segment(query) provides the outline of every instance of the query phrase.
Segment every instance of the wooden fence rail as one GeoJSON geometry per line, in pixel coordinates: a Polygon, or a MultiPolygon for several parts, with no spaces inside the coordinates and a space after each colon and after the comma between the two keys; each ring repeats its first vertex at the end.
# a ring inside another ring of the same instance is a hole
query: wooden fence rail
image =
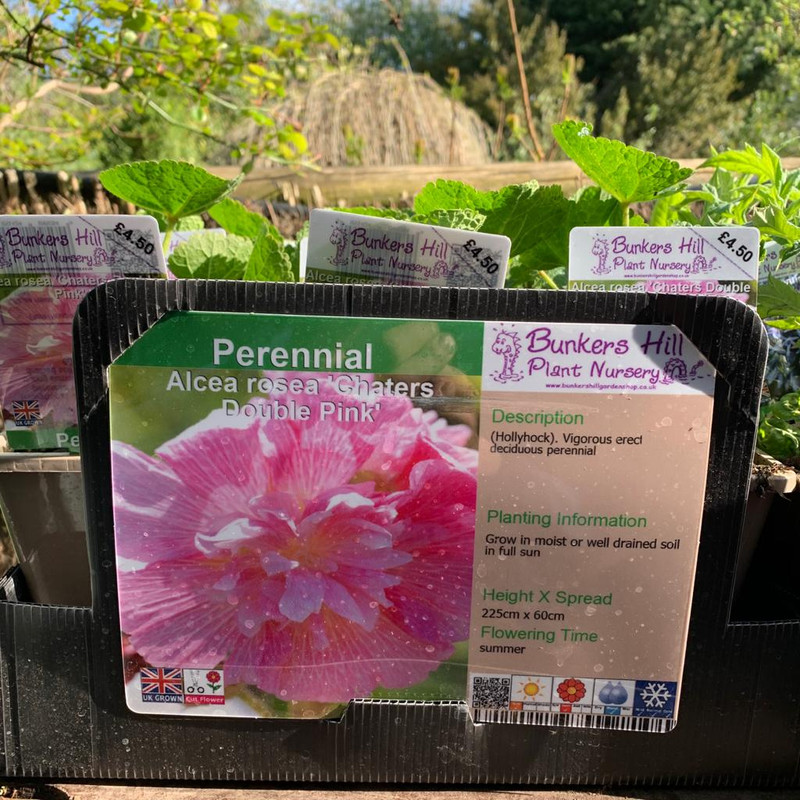
{"type": "MultiPolygon", "coordinates": [[[[560,184],[568,194],[591,182],[572,161],[550,162],[506,162],[472,167],[439,165],[380,166],[324,168],[299,172],[290,168],[271,168],[252,171],[239,186],[235,196],[250,200],[276,200],[315,207],[372,204],[395,204],[409,201],[426,183],[439,179],[451,179],[463,181],[481,190],[496,189],[508,184],[536,180],[542,184],[560,184]]],[[[237,174],[237,168],[211,168],[217,174],[229,179],[237,174]]],[[[710,177],[712,170],[707,168],[696,172],[692,182],[701,183],[710,177]]],[[[701,159],[680,160],[681,165],[697,169],[703,163],[701,159]]],[[[800,168],[800,158],[783,159],[787,169],[800,168]]]]}
{"type": "MultiPolygon", "coordinates": [[[[543,185],[560,184],[568,194],[591,182],[572,161],[552,162],[506,162],[472,167],[440,165],[381,166],[308,169],[302,170],[286,167],[257,169],[247,175],[236,191],[237,198],[263,204],[278,202],[309,207],[407,204],[426,183],[439,179],[460,180],[482,190],[496,189],[508,184],[536,180],[543,185]]],[[[9,169],[0,171],[0,213],[131,213],[133,209],[107,196],[93,174],[70,175],[66,173],[26,172],[9,169]]],[[[211,172],[226,178],[235,177],[239,172],[237,167],[211,167],[211,172]]],[[[695,172],[693,183],[701,183],[711,175],[710,168],[695,172]]],[[[783,163],[787,169],[800,168],[800,158],[786,158],[783,163]]],[[[702,160],[681,160],[681,164],[697,170],[702,160]]]]}

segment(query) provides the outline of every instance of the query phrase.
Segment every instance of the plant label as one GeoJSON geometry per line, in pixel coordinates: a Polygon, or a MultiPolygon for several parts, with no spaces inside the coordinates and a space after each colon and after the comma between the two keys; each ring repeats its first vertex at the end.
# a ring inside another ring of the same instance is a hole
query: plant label
{"type": "Polygon", "coordinates": [[[11,450],[66,450],[77,453],[77,421],[72,362],[72,318],[81,299],[94,287],[114,278],[129,276],[165,276],[165,267],[156,220],[147,216],[31,216],[0,216],[0,391],[5,431],[11,450]]]}
{"type": "Polygon", "coordinates": [[[676,719],[704,498],[715,375],[715,370],[676,327],[660,326],[505,323],[486,326],[483,353],[473,586],[469,649],[469,703],[476,721],[508,721],[595,726],[654,732],[670,731],[676,719]]]}
{"type": "Polygon", "coordinates": [[[782,247],[774,242],[766,242],[764,249],[764,256],[759,269],[759,284],[766,284],[770,275],[781,281],[797,288],[800,281],[800,253],[781,260],[782,247]]]}
{"type": "Polygon", "coordinates": [[[503,287],[511,245],[509,238],[503,236],[327,210],[312,210],[310,217],[306,278],[310,282],[347,283],[382,283],[417,286],[503,287]]]}
{"type": "Polygon", "coordinates": [[[759,233],[757,229],[746,227],[579,227],[571,230],[569,252],[569,288],[596,291],[625,291],[733,297],[755,307],[759,258],[759,233]]]}
{"type": "Polygon", "coordinates": [[[148,330],[108,368],[118,594],[128,706],[139,713],[316,718],[338,714],[355,698],[470,702],[477,720],[563,723],[646,731],[668,731],[676,717],[704,496],[715,370],[675,326],[421,320],[224,313],[173,312],[148,330]]]}

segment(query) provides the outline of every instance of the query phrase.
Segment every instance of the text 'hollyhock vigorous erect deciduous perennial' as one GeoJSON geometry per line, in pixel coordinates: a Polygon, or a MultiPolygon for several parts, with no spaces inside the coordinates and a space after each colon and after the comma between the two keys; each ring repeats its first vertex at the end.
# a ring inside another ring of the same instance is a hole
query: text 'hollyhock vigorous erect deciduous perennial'
{"type": "MultiPolygon", "coordinates": [[[[466,426],[451,426],[433,411],[423,412],[404,397],[380,397],[373,421],[347,422],[319,414],[322,401],[334,401],[344,407],[361,406],[365,399],[340,395],[323,380],[320,394],[294,394],[291,398],[311,408],[308,421],[229,417],[219,410],[166,443],[151,457],[122,442],[113,443],[113,468],[121,625],[133,648],[150,664],[200,668],[224,667],[226,686],[245,682],[285,700],[341,702],[372,693],[377,687],[406,688],[424,680],[468,634],[476,487],[476,452],[465,446],[471,432],[466,426]]],[[[256,407],[266,410],[267,399],[255,399],[256,407]]]]}

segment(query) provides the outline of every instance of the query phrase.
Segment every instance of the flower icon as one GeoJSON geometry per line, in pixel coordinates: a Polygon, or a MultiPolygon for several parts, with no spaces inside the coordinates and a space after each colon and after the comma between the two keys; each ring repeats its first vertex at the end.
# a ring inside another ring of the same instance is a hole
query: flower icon
{"type": "Polygon", "coordinates": [[[211,684],[218,683],[221,677],[220,673],[212,670],[208,672],[206,676],[206,680],[211,684]]]}
{"type": "MultiPolygon", "coordinates": [[[[265,398],[251,400],[265,411],[252,417],[229,417],[220,409],[149,454],[115,440],[112,453],[121,626],[135,650],[150,663],[180,663],[183,668],[201,668],[209,663],[223,665],[226,684],[249,684],[282,700],[340,703],[371,694],[377,687],[406,688],[424,680],[468,635],[475,513],[477,452],[465,446],[472,430],[415,407],[407,397],[383,396],[371,422],[355,421],[351,414],[323,415],[324,402],[362,408],[363,398],[337,393],[334,382],[321,382],[318,392],[294,392],[292,399],[310,409],[306,419],[270,419],[265,398]]],[[[299,374],[303,381],[320,376],[299,374]]]]}
{"type": "Polygon", "coordinates": [[[557,693],[562,700],[569,703],[574,703],[580,701],[586,694],[586,685],[579,679],[570,678],[563,681],[557,686],[557,693]]]}

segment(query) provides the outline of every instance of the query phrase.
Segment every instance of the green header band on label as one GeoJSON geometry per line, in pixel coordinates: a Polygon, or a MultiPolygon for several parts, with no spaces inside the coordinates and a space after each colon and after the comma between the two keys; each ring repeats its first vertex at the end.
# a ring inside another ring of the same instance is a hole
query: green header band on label
{"type": "Polygon", "coordinates": [[[227,370],[295,370],[307,372],[345,371],[420,375],[457,370],[468,375],[481,374],[483,323],[476,321],[440,321],[334,317],[237,314],[214,312],[174,312],[157,323],[116,360],[115,364],[133,366],[161,366],[227,370]]]}

